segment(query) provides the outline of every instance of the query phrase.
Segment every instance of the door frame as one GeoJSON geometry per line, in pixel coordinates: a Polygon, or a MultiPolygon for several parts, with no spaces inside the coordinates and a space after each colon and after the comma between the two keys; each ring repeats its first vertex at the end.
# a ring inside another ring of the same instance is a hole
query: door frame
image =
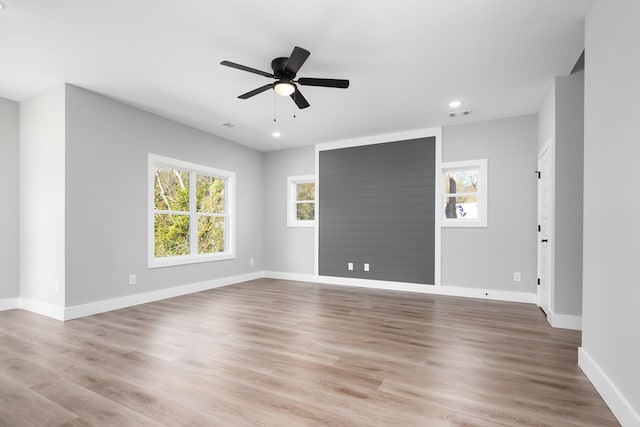
{"type": "MultiPolygon", "coordinates": [[[[553,312],[554,303],[555,273],[555,146],[553,138],[549,138],[538,152],[537,159],[537,167],[539,172],[540,168],[540,160],[545,153],[548,153],[549,171],[548,175],[549,185],[549,230],[548,234],[549,240],[548,244],[549,256],[549,272],[548,295],[548,314],[545,310],[546,318],[550,318],[553,312]]],[[[541,243],[538,231],[536,234],[536,245],[537,265],[536,269],[538,278],[540,278],[541,264],[540,249],[541,243]]],[[[537,183],[537,214],[536,219],[538,226],[540,223],[540,208],[539,204],[540,182],[538,178],[537,183]]],[[[538,307],[543,308],[541,297],[540,287],[538,285],[536,290],[537,296],[536,300],[538,307]]]]}

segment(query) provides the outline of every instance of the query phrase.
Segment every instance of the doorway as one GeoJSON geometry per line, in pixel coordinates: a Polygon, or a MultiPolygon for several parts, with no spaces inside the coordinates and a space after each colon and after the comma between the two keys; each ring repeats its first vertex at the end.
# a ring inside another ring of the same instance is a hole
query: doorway
{"type": "Polygon", "coordinates": [[[537,304],[545,313],[549,317],[550,313],[553,284],[553,242],[550,241],[553,237],[553,206],[554,202],[553,193],[553,156],[551,139],[549,140],[538,154],[538,182],[537,189],[538,199],[537,216],[538,220],[537,261],[538,280],[537,293],[537,304]]]}

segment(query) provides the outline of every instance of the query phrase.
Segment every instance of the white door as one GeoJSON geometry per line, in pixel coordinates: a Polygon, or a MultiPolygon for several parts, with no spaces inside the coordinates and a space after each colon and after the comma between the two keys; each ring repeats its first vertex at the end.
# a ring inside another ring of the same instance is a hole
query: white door
{"type": "Polygon", "coordinates": [[[540,153],[538,157],[538,235],[537,251],[538,257],[537,263],[538,267],[538,279],[537,296],[538,304],[548,316],[550,307],[550,299],[552,284],[552,246],[550,242],[552,227],[552,211],[553,207],[552,188],[552,176],[550,171],[552,170],[552,160],[550,144],[547,144],[540,153]]]}

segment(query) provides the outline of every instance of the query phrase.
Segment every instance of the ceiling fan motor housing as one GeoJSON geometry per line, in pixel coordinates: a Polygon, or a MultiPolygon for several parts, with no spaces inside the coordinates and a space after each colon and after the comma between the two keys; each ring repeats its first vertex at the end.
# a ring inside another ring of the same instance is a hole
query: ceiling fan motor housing
{"type": "Polygon", "coordinates": [[[271,63],[271,67],[273,71],[274,77],[280,80],[286,79],[287,80],[291,80],[295,78],[295,74],[292,74],[286,71],[286,66],[289,58],[285,57],[279,57],[274,59],[271,63]]]}

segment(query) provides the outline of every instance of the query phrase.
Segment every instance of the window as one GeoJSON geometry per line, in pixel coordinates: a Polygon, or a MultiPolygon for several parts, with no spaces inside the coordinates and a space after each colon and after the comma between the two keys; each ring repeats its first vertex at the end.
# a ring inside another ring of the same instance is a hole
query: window
{"type": "Polygon", "coordinates": [[[235,258],[234,196],[235,180],[234,173],[160,156],[149,154],[148,172],[149,176],[149,268],[209,261],[235,258]]]}
{"type": "Polygon", "coordinates": [[[441,195],[440,199],[441,225],[451,227],[487,227],[487,159],[469,161],[442,163],[441,170],[441,195]]]}
{"type": "Polygon", "coordinates": [[[315,225],[315,175],[305,175],[303,176],[289,176],[287,179],[288,188],[287,205],[287,226],[292,227],[311,227],[315,225]]]}

